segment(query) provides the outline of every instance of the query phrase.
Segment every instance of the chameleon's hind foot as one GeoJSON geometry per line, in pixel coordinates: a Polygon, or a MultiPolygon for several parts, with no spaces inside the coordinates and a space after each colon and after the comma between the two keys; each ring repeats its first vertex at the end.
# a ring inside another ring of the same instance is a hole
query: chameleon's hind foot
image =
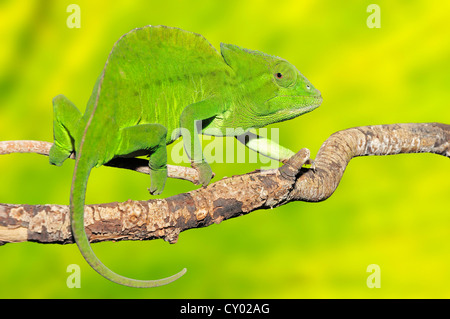
{"type": "Polygon", "coordinates": [[[58,166],[61,166],[66,159],[70,157],[72,151],[68,151],[60,147],[59,147],[55,144],[54,143],[50,149],[49,156],[49,160],[50,164],[58,166]]]}
{"type": "Polygon", "coordinates": [[[49,153],[50,163],[57,166],[61,166],[66,159],[70,156],[74,149],[74,134],[77,130],[78,124],[82,116],[80,112],[72,102],[63,95],[58,95],[53,100],[53,109],[54,113],[53,120],[53,125],[54,143],[51,148],[49,153]]]}

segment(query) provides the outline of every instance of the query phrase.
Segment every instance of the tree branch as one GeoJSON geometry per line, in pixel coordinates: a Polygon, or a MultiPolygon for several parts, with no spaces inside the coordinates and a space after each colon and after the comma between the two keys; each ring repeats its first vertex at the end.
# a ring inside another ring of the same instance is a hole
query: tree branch
{"type": "MultiPolygon", "coordinates": [[[[157,199],[146,201],[129,201],[121,203],[111,203],[86,206],[85,215],[86,232],[92,242],[111,240],[145,240],[161,238],[173,244],[177,241],[179,233],[187,229],[203,227],[258,210],[280,206],[292,201],[322,201],[331,196],[337,187],[348,163],[353,157],[372,155],[391,155],[405,153],[433,153],[450,158],[450,125],[435,123],[422,123],[420,124],[398,124],[358,127],[336,132],[323,143],[315,159],[316,170],[301,168],[309,156],[309,151],[303,148],[284,165],[278,169],[253,172],[220,180],[206,187],[163,199],[157,199]]],[[[0,243],[31,241],[43,243],[72,243],[68,206],[54,205],[22,205],[0,204],[0,243]]],[[[17,142],[1,142],[0,147],[0,154],[11,153],[20,149],[41,154],[48,154],[48,142],[34,142],[23,148],[17,148],[17,142]]]]}

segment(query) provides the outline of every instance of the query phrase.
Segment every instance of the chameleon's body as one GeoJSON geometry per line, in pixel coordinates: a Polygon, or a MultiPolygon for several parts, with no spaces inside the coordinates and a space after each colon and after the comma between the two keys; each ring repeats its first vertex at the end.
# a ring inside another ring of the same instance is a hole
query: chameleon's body
{"type": "Polygon", "coordinates": [[[50,152],[50,163],[60,165],[75,151],[76,159],[70,201],[72,229],[75,240],[88,263],[103,276],[117,283],[135,287],[151,287],[169,283],[184,274],[185,270],[169,278],[151,281],[134,280],[117,275],[101,263],[92,251],[84,229],[84,208],[87,183],[91,168],[103,165],[115,157],[149,155],[149,162],[151,182],[150,192],[155,195],[162,192],[167,176],[167,161],[166,146],[183,135],[183,143],[194,168],[199,172],[199,182],[206,186],[211,178],[211,169],[203,157],[198,136],[199,132],[216,136],[233,135],[249,147],[263,154],[281,161],[287,160],[294,153],[254,134],[244,139],[242,134],[250,129],[293,118],[310,111],[319,106],[322,100],[319,92],[288,61],[259,52],[242,49],[233,45],[221,44],[221,55],[200,35],[178,29],[161,26],[149,26],[133,30],[121,37],[115,44],[95,85],[84,115],[62,94],[54,98],[54,144],[50,152]]]}

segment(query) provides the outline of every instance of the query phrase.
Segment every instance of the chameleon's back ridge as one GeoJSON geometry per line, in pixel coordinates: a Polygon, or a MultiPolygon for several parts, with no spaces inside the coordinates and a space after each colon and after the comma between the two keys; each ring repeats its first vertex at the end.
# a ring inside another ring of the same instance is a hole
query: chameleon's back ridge
{"type": "Polygon", "coordinates": [[[223,82],[229,69],[215,48],[201,35],[176,28],[162,26],[135,28],[123,36],[116,42],[108,58],[102,73],[100,92],[107,91],[108,95],[104,96],[100,93],[96,112],[109,113],[120,123],[121,128],[144,123],[158,123],[164,125],[170,133],[179,127],[179,117],[187,103],[195,103],[203,100],[217,93],[217,84],[219,77],[223,82]],[[116,103],[111,105],[111,93],[116,103]],[[195,65],[195,73],[191,68],[195,65]]]}
{"type": "Polygon", "coordinates": [[[100,166],[117,157],[132,157],[144,155],[149,156],[150,180],[150,194],[162,194],[167,177],[167,145],[182,136],[185,152],[199,175],[199,184],[206,186],[212,178],[212,170],[203,155],[198,134],[221,136],[234,136],[251,149],[263,155],[282,162],[293,156],[293,152],[267,139],[252,133],[250,129],[290,119],[311,111],[320,105],[322,99],[320,93],[292,64],[281,58],[227,44],[222,44],[220,53],[201,35],[176,28],[161,26],[148,26],[132,30],[121,37],[114,45],[96,82],[84,115],[62,94],[53,99],[54,118],[53,123],[54,143],[50,151],[50,163],[59,166],[74,152],[76,157],[70,199],[70,209],[73,236],[82,254],[91,267],[104,277],[116,283],[133,287],[153,287],[167,284],[181,277],[186,269],[170,277],[156,280],[138,280],[118,275],[101,263],[92,250],[84,226],[85,193],[91,169],[100,166]]]}

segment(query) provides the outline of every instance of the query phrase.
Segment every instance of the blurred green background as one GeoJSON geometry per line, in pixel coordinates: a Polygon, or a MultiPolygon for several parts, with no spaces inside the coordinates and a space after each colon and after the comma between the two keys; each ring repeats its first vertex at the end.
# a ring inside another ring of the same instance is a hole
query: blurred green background
{"type": "MultiPolygon", "coordinates": [[[[136,27],[163,24],[202,34],[216,47],[225,42],[283,57],[294,64],[323,93],[324,101],[320,108],[299,118],[273,126],[280,129],[280,143],[294,150],[309,147],[314,157],[322,142],[335,131],[355,126],[411,122],[450,122],[450,26],[448,22],[450,3],[433,1],[376,1],[381,10],[381,29],[369,29],[366,24],[368,1],[231,0],[227,1],[3,1],[0,5],[0,140],[52,140],[52,98],[61,92],[83,110],[112,45],[121,35],[136,27]],[[68,29],[66,6],[77,3],[81,10],[81,29],[68,29]]],[[[385,157],[366,157],[352,160],[339,187],[332,197],[321,203],[296,202],[271,210],[260,211],[216,225],[182,233],[177,244],[171,245],[163,241],[104,243],[92,245],[103,263],[122,275],[145,279],[165,277],[187,266],[188,272],[182,279],[168,286],[144,290],[119,286],[104,279],[92,270],[82,258],[75,245],[10,244],[0,247],[0,298],[408,298],[450,298],[450,161],[428,153],[385,157]],[[81,268],[81,289],[68,289],[66,267],[77,263],[81,268]],[[378,264],[381,270],[381,288],[369,289],[366,284],[368,264],[378,264]]],[[[0,155],[0,202],[24,204],[68,204],[73,161],[66,162],[63,167],[50,166],[46,157],[33,154],[0,155]]],[[[87,203],[148,199],[148,176],[109,168],[98,168],[90,176],[87,203]]],[[[216,164],[211,165],[217,178],[244,173],[259,168],[261,164],[216,164]]],[[[191,190],[196,187],[185,181],[168,180],[164,197],[191,190]]]]}

